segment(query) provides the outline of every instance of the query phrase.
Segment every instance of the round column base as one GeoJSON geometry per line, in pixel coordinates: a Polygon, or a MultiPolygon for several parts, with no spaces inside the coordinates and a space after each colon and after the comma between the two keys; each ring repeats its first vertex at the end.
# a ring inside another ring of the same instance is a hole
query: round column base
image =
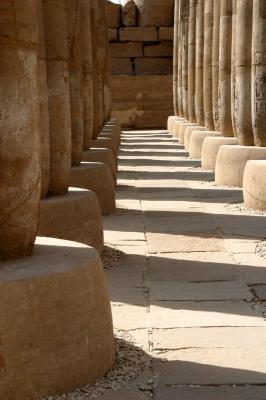
{"type": "Polygon", "coordinates": [[[189,122],[190,121],[186,121],[183,117],[180,117],[179,119],[172,122],[172,126],[171,131],[172,136],[178,139],[179,135],[179,130],[180,124],[185,122],[189,122]]]}
{"type": "Polygon", "coordinates": [[[249,208],[266,211],[266,160],[251,160],[247,162],[244,172],[243,183],[244,203],[247,208],[249,208]]]}
{"type": "Polygon", "coordinates": [[[222,145],[219,150],[216,163],[215,177],[215,181],[217,185],[225,186],[230,187],[243,187],[243,177],[245,168],[247,161],[252,160],[259,160],[266,159],[266,147],[245,146],[235,145],[222,145]]]}
{"type": "Polygon", "coordinates": [[[187,127],[194,127],[198,126],[197,123],[187,122],[182,122],[184,123],[180,123],[179,128],[179,133],[178,137],[179,141],[180,144],[184,144],[184,141],[185,131],[187,127]]]}
{"type": "Polygon", "coordinates": [[[71,168],[70,186],[91,190],[95,192],[98,198],[101,208],[102,213],[105,214],[113,213],[116,209],[115,198],[115,188],[111,172],[107,164],[99,163],[82,162],[79,166],[71,168]]]}
{"type": "Polygon", "coordinates": [[[89,162],[100,162],[108,165],[112,174],[114,181],[115,185],[116,184],[117,174],[117,170],[113,155],[111,150],[106,148],[91,148],[88,150],[83,151],[82,156],[82,161],[89,162]]]}
{"type": "Polygon", "coordinates": [[[199,131],[195,130],[192,134],[190,140],[189,150],[189,154],[190,158],[197,159],[201,159],[201,157],[202,149],[205,138],[210,137],[221,136],[221,133],[216,131],[199,131]]]}
{"type": "Polygon", "coordinates": [[[202,169],[207,170],[215,170],[216,163],[217,157],[219,150],[222,145],[236,145],[238,144],[238,140],[237,138],[227,137],[208,137],[204,140],[202,148],[201,159],[202,169]]]}
{"type": "Polygon", "coordinates": [[[206,128],[198,125],[194,126],[190,126],[186,127],[184,135],[184,144],[185,150],[189,151],[190,141],[191,136],[193,131],[206,131],[206,128]]]}
{"type": "Polygon", "coordinates": [[[0,398],[25,400],[65,393],[83,385],[91,383],[100,378],[114,366],[115,357],[112,318],[106,282],[100,258],[97,251],[83,244],[48,238],[37,238],[32,256],[0,263],[0,280],[1,284],[0,299],[1,364],[0,398]]]}
{"type": "Polygon", "coordinates": [[[41,200],[40,205],[38,227],[38,235],[43,236],[74,241],[86,244],[102,252],[104,245],[102,219],[100,206],[97,197],[95,193],[89,190],[74,188],[69,188],[68,194],[61,196],[55,196],[47,197],[41,200]]]}
{"type": "Polygon", "coordinates": [[[183,120],[183,118],[178,116],[169,116],[167,120],[167,129],[168,133],[172,135],[173,134],[172,130],[173,132],[173,126],[174,122],[178,121],[183,120]]]}
{"type": "Polygon", "coordinates": [[[113,140],[114,140],[116,146],[116,150],[118,150],[120,145],[120,140],[121,132],[119,132],[115,126],[107,125],[105,125],[102,129],[98,137],[98,138],[105,137],[110,138],[113,140]]]}
{"type": "Polygon", "coordinates": [[[91,142],[91,147],[96,148],[107,148],[111,150],[116,164],[117,166],[118,160],[117,161],[118,156],[118,152],[116,142],[113,138],[109,137],[100,136],[96,139],[93,139],[91,142]]]}

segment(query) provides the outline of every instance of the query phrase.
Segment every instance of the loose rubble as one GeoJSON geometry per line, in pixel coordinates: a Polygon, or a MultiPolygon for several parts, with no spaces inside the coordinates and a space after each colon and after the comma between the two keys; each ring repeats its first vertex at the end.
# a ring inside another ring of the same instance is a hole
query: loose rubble
{"type": "Polygon", "coordinates": [[[104,246],[103,253],[102,251],[101,257],[103,264],[103,268],[105,269],[109,269],[115,267],[115,266],[121,259],[124,254],[123,252],[112,247],[106,246],[104,246]]]}

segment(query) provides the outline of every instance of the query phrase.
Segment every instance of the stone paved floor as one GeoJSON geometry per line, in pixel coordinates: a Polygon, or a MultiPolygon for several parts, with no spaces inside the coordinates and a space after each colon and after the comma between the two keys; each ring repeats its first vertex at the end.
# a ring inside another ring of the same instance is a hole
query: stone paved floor
{"type": "Polygon", "coordinates": [[[243,202],[241,190],[221,188],[214,185],[212,172],[202,172],[199,161],[189,159],[183,148],[164,131],[130,131],[123,134],[121,149],[117,197],[118,213],[105,218],[105,239],[107,243],[125,253],[116,267],[107,271],[115,329],[130,332],[138,345],[152,356],[150,364],[139,378],[126,389],[105,396],[106,400],[148,399],[163,400],[266,400],[266,322],[263,314],[266,309],[266,260],[265,255],[266,217],[243,211],[234,203],[243,202]]]}

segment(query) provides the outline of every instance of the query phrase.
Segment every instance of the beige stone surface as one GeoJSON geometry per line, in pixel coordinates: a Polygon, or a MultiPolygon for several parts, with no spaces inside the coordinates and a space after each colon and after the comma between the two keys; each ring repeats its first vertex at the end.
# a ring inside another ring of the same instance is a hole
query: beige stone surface
{"type": "Polygon", "coordinates": [[[134,1],[135,0],[122,0],[121,5],[122,3],[122,11],[121,9],[122,17],[122,21],[123,25],[128,26],[136,26],[136,7],[134,1]]]}
{"type": "Polygon", "coordinates": [[[110,28],[120,27],[121,21],[121,5],[119,4],[117,4],[109,0],[106,1],[106,6],[107,26],[110,28]]]}
{"type": "Polygon", "coordinates": [[[138,22],[139,26],[165,26],[163,27],[173,26],[174,6],[174,0],[164,0],[163,2],[160,0],[134,0],[137,8],[137,14],[138,22]]]}
{"type": "Polygon", "coordinates": [[[156,28],[154,27],[125,27],[119,29],[119,37],[120,41],[144,42],[147,41],[147,42],[151,42],[158,41],[158,32],[156,28]]]}
{"type": "Polygon", "coordinates": [[[75,241],[86,244],[95,248],[101,252],[103,249],[103,230],[100,206],[97,197],[94,192],[87,190],[74,188],[70,188],[67,194],[63,196],[53,196],[45,198],[41,201],[39,213],[38,232],[38,236],[43,236],[75,241]]]}
{"type": "Polygon", "coordinates": [[[197,122],[200,126],[204,126],[205,121],[204,120],[204,115],[203,92],[203,67],[204,45],[204,0],[198,0],[196,8],[196,61],[195,68],[196,72],[195,81],[195,109],[197,122]]]}
{"type": "Polygon", "coordinates": [[[1,168],[0,179],[1,183],[0,200],[0,260],[29,255],[32,250],[36,235],[39,201],[41,188],[40,175],[40,155],[39,106],[37,72],[37,40],[38,36],[37,21],[37,2],[25,1],[24,5],[19,0],[0,2],[1,46],[1,67],[0,88],[1,110],[0,160],[1,168]]]}
{"type": "Polygon", "coordinates": [[[220,27],[220,0],[215,0],[213,6],[213,26],[212,49],[212,100],[213,114],[214,124],[215,130],[220,130],[220,126],[219,103],[219,62],[219,49],[220,27]]]}
{"type": "Polygon", "coordinates": [[[114,212],[116,207],[115,202],[115,190],[114,183],[110,168],[107,164],[99,163],[87,162],[83,162],[77,167],[72,167],[70,181],[70,185],[74,187],[78,187],[91,190],[95,192],[98,198],[101,208],[103,214],[108,214],[114,212]]]}
{"type": "Polygon", "coordinates": [[[234,187],[243,187],[243,177],[245,168],[247,161],[252,160],[261,160],[265,159],[266,155],[266,147],[246,146],[239,146],[223,145],[220,149],[218,154],[216,163],[215,180],[216,184],[225,186],[234,187]]]}
{"type": "Polygon", "coordinates": [[[204,127],[202,127],[198,125],[189,127],[191,126],[186,127],[184,137],[184,144],[185,150],[189,150],[191,136],[194,130],[195,131],[204,131],[207,129],[204,127]]]}
{"type": "Polygon", "coordinates": [[[104,163],[108,165],[111,171],[115,184],[116,184],[117,171],[116,164],[113,154],[111,150],[106,148],[93,148],[93,147],[89,149],[91,150],[84,151],[82,154],[82,161],[89,162],[99,162],[104,163]]]}
{"type": "Polygon", "coordinates": [[[101,377],[113,366],[115,359],[112,320],[106,282],[98,253],[90,247],[77,243],[55,239],[39,238],[35,247],[32,257],[22,258],[14,262],[10,261],[1,266],[1,308],[0,315],[2,349],[1,350],[1,359],[5,366],[1,371],[0,395],[4,399],[10,398],[25,399],[43,397],[72,390],[79,386],[92,382],[101,377]]]}
{"type": "Polygon", "coordinates": [[[189,147],[189,156],[192,158],[197,159],[201,159],[202,149],[205,138],[215,136],[221,136],[221,132],[205,130],[206,131],[199,131],[195,130],[191,135],[189,147]]]}
{"type": "Polygon", "coordinates": [[[219,150],[222,145],[235,145],[239,144],[237,138],[218,137],[214,137],[210,136],[205,138],[202,146],[201,157],[201,164],[203,169],[206,170],[215,170],[217,157],[218,155],[219,150]]]}
{"type": "Polygon", "coordinates": [[[266,210],[266,185],[265,180],[266,164],[266,160],[257,161],[251,160],[246,163],[246,166],[244,171],[243,182],[243,186],[244,200],[245,206],[249,208],[262,210],[266,210]]]}

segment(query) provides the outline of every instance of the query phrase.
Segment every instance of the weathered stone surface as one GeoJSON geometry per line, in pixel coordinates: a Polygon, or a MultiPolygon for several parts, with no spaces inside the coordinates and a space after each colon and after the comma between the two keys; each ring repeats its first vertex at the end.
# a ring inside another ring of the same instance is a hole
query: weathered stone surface
{"type": "Polygon", "coordinates": [[[133,64],[130,57],[126,58],[121,58],[123,57],[117,58],[119,57],[114,58],[114,56],[111,61],[111,69],[112,75],[133,75],[133,64]]]}
{"type": "Polygon", "coordinates": [[[244,146],[238,146],[224,145],[221,146],[217,157],[216,166],[215,181],[217,185],[227,186],[232,187],[243,187],[243,177],[245,168],[247,161],[252,160],[262,160],[266,158],[266,147],[244,146]]]}
{"type": "Polygon", "coordinates": [[[192,134],[190,139],[189,154],[191,158],[197,159],[201,159],[202,148],[205,138],[212,136],[221,136],[221,132],[213,131],[207,131],[209,130],[203,131],[199,131],[195,130],[192,134]]]}
{"type": "Polygon", "coordinates": [[[203,67],[204,45],[204,0],[198,0],[196,8],[196,61],[195,92],[195,109],[197,122],[200,126],[204,126],[205,121],[204,118],[203,90],[203,67]]]}
{"type": "Polygon", "coordinates": [[[266,185],[265,178],[266,168],[266,164],[265,160],[259,161],[249,160],[246,165],[244,172],[243,180],[243,184],[244,202],[246,207],[254,209],[266,210],[266,185]]]}
{"type": "Polygon", "coordinates": [[[118,30],[114,28],[108,28],[108,40],[111,41],[116,41],[118,38],[118,30]]]}
{"type": "Polygon", "coordinates": [[[182,17],[180,22],[181,26],[182,48],[182,56],[181,54],[182,60],[182,109],[184,118],[189,119],[188,108],[188,36],[189,20],[188,22],[189,16],[189,5],[188,1],[182,1],[180,8],[180,13],[182,17]]]}
{"type": "Polygon", "coordinates": [[[113,3],[112,1],[108,0],[106,2],[106,16],[107,20],[106,22],[108,27],[111,28],[116,28],[120,27],[121,21],[121,5],[119,4],[113,3]]]}
{"type": "Polygon", "coordinates": [[[115,183],[116,183],[116,178],[117,172],[116,163],[113,155],[111,150],[106,148],[90,148],[90,150],[84,151],[82,154],[82,161],[91,162],[99,162],[104,163],[108,165],[110,169],[115,183]]]}
{"type": "Polygon", "coordinates": [[[174,0],[164,0],[163,2],[160,0],[134,0],[136,5],[137,9],[138,22],[139,26],[162,26],[166,27],[169,26],[173,26],[174,6],[174,0]]]}
{"type": "Polygon", "coordinates": [[[121,9],[122,15],[122,21],[123,25],[128,26],[136,26],[136,7],[134,1],[135,0],[122,0],[122,11],[121,9]]]}
{"type": "Polygon", "coordinates": [[[265,37],[266,3],[262,0],[257,0],[253,2],[253,26],[252,49],[252,116],[254,136],[256,145],[261,146],[266,146],[266,137],[265,133],[266,119],[265,92],[266,70],[266,44],[265,37]]]}
{"type": "Polygon", "coordinates": [[[187,151],[189,150],[190,144],[191,134],[192,136],[193,131],[205,131],[206,129],[205,127],[201,127],[197,125],[194,127],[195,126],[190,126],[186,127],[184,135],[184,146],[187,151]]]}
{"type": "Polygon", "coordinates": [[[67,41],[67,27],[66,8],[65,1],[61,0],[51,1],[53,0],[45,0],[43,4],[44,25],[45,31],[46,55],[47,78],[49,105],[50,135],[50,177],[49,192],[56,195],[60,195],[66,193],[68,189],[71,165],[71,126],[70,103],[69,80],[69,67],[68,69],[69,55],[67,41]]]}
{"type": "Polygon", "coordinates": [[[252,348],[208,349],[188,349],[177,351],[173,351],[166,353],[162,353],[161,356],[164,360],[154,360],[154,371],[158,376],[158,385],[166,384],[167,386],[180,384],[187,385],[223,385],[246,384],[265,384],[266,378],[264,371],[265,365],[265,350],[250,347],[252,348]]]}
{"type": "Polygon", "coordinates": [[[220,26],[220,0],[215,0],[213,6],[213,26],[212,49],[212,100],[213,114],[214,124],[215,130],[220,130],[220,125],[219,106],[218,102],[219,100],[218,96],[219,78],[219,48],[220,26]]]}
{"type": "Polygon", "coordinates": [[[238,144],[238,140],[237,138],[225,137],[214,137],[210,136],[205,138],[203,143],[201,155],[201,160],[202,168],[206,170],[215,170],[216,163],[217,157],[219,150],[222,145],[236,145],[238,144]]]}
{"type": "Polygon", "coordinates": [[[216,387],[212,386],[208,387],[175,387],[171,388],[165,387],[159,388],[154,390],[155,396],[155,400],[167,399],[168,400],[175,400],[179,399],[186,400],[214,400],[212,399],[221,400],[235,400],[239,399],[244,400],[264,400],[266,395],[266,388],[262,386],[243,386],[245,387],[237,386],[227,386],[223,385],[216,387]]]}
{"type": "Polygon", "coordinates": [[[172,27],[160,27],[159,30],[159,40],[162,41],[166,40],[167,41],[173,41],[174,37],[174,28],[172,27]]]}
{"type": "Polygon", "coordinates": [[[135,67],[136,75],[164,75],[171,74],[172,72],[172,62],[171,58],[156,58],[148,57],[150,58],[142,57],[144,58],[140,57],[135,59],[135,67]]]}
{"type": "Polygon", "coordinates": [[[139,42],[129,42],[127,43],[110,43],[110,48],[109,46],[110,51],[110,55],[113,57],[142,57],[143,55],[143,43],[139,42]]]}
{"type": "Polygon", "coordinates": [[[1,183],[0,200],[0,260],[21,256],[30,255],[33,247],[36,235],[39,201],[41,188],[40,175],[40,155],[39,106],[37,74],[37,42],[38,38],[37,23],[37,3],[29,0],[22,2],[18,0],[0,2],[1,47],[0,45],[1,61],[0,91],[1,109],[0,162],[1,166],[0,179],[1,183]]]}
{"type": "Polygon", "coordinates": [[[112,308],[112,313],[113,317],[114,325],[117,329],[128,330],[133,330],[143,328],[147,325],[147,310],[145,306],[140,306],[125,304],[120,304],[116,303],[112,308]],[[127,317],[131,315],[130,319],[127,317]]]}
{"type": "Polygon", "coordinates": [[[120,28],[119,31],[119,37],[120,41],[145,42],[144,41],[152,42],[157,41],[158,41],[158,32],[156,28],[154,27],[126,27],[124,28],[120,28]]]}
{"type": "Polygon", "coordinates": [[[205,0],[204,9],[204,44],[203,67],[203,93],[204,115],[205,125],[208,130],[214,130],[213,112],[212,105],[212,52],[213,30],[213,12],[214,0],[205,0]]]}
{"type": "Polygon", "coordinates": [[[115,358],[111,311],[105,278],[98,252],[87,246],[74,242],[64,241],[56,239],[40,238],[35,246],[32,257],[23,258],[18,261],[6,263],[0,267],[1,291],[1,303],[0,318],[2,349],[1,351],[5,365],[1,372],[0,393],[2,399],[14,398],[26,399],[43,397],[67,392],[100,378],[114,365],[115,358]],[[27,365],[27,368],[20,367],[27,365]]]}
{"type": "Polygon", "coordinates": [[[196,122],[195,105],[195,72],[196,50],[196,1],[191,0],[189,6],[189,16],[188,39],[188,110],[189,120],[192,122],[196,122]]]}
{"type": "Polygon", "coordinates": [[[40,127],[41,155],[41,196],[44,197],[47,195],[49,186],[50,172],[50,144],[49,121],[48,100],[47,83],[46,60],[44,29],[43,17],[42,0],[38,0],[37,4],[38,8],[38,32],[39,36],[38,45],[38,87],[39,91],[40,127]]]}
{"type": "Polygon", "coordinates": [[[252,308],[252,303],[247,303],[243,301],[206,301],[202,302],[184,301],[154,301],[150,310],[150,323],[152,328],[204,327],[233,326],[266,327],[266,323],[263,318],[261,312],[257,311],[252,308]]]}
{"type": "Polygon", "coordinates": [[[67,26],[67,32],[69,56],[70,91],[71,117],[72,158],[72,165],[79,165],[83,148],[83,137],[84,133],[83,126],[83,110],[82,87],[82,38],[81,9],[81,3],[76,0],[66,0],[67,26]]]}
{"type": "Polygon", "coordinates": [[[207,282],[197,283],[177,282],[161,281],[159,282],[152,282],[150,285],[150,294],[151,300],[195,300],[199,301],[206,300],[251,300],[253,296],[246,285],[240,282],[207,282]]]}
{"type": "Polygon", "coordinates": [[[101,214],[101,210],[96,196],[94,192],[77,188],[70,188],[67,194],[63,196],[54,196],[48,197],[42,200],[40,205],[38,229],[38,235],[43,236],[75,241],[86,244],[95,248],[101,252],[103,249],[103,231],[101,214]]]}
{"type": "Polygon", "coordinates": [[[147,57],[171,57],[173,52],[173,43],[171,42],[165,42],[167,41],[160,43],[152,45],[144,45],[144,56],[147,57]]]}

